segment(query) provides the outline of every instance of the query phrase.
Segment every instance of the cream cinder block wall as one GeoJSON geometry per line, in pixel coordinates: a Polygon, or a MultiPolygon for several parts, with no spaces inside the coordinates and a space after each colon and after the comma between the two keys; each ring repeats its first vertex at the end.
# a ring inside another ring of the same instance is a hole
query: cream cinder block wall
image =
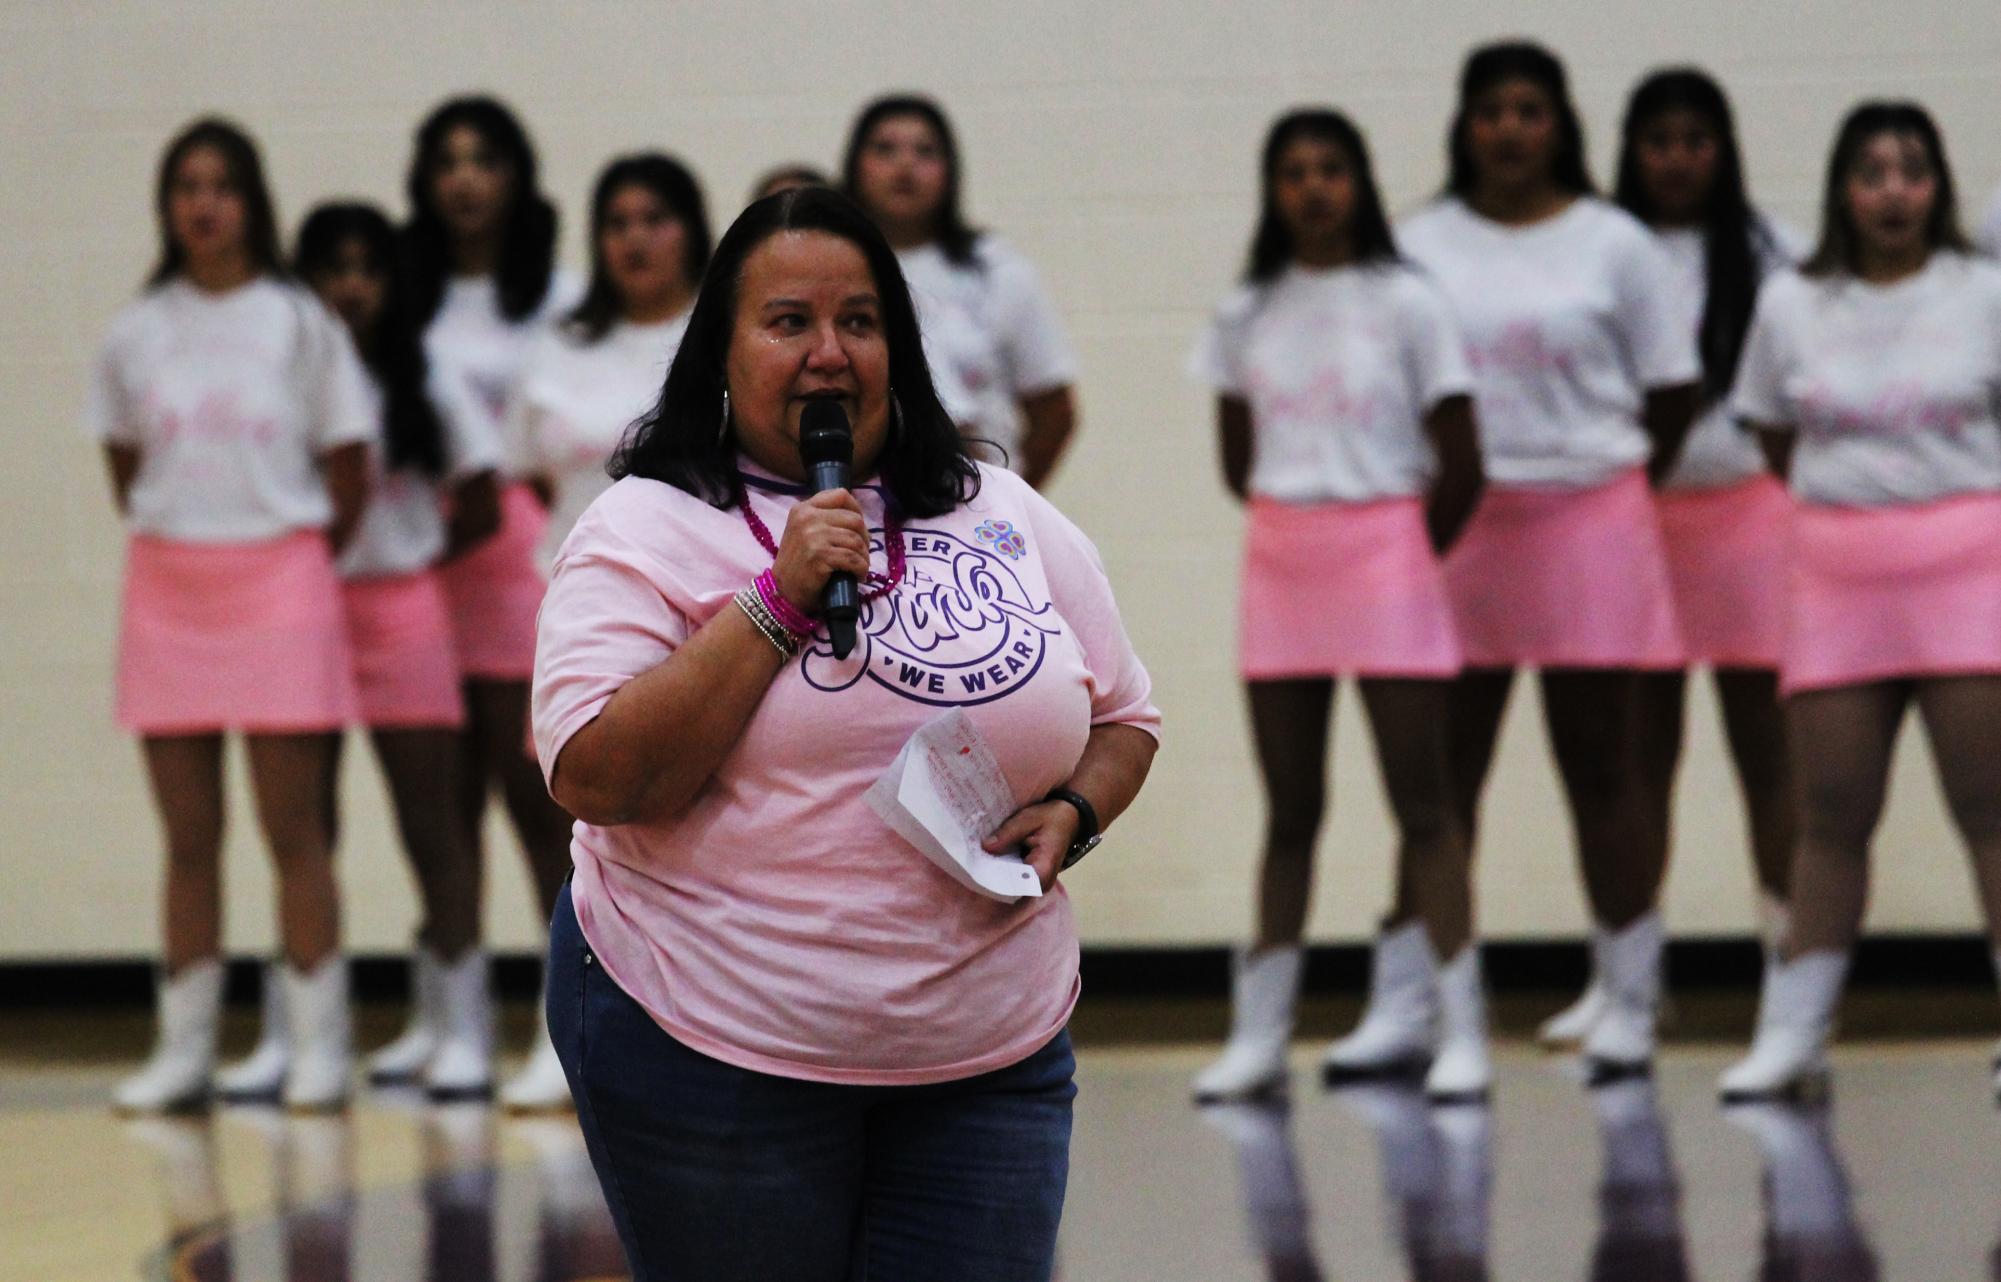
{"type": "MultiPolygon", "coordinates": [[[[1299,101],[1335,102],[1365,126],[1388,197],[1408,209],[1438,185],[1457,63],[1476,40],[1529,33],[1568,57],[1599,176],[1609,175],[1622,96],[1647,68],[1691,60],[1714,70],[1734,93],[1756,196],[1778,215],[1810,230],[1826,148],[1839,115],[1862,95],[1914,95],[1939,115],[1970,205],[2001,179],[2001,28],[1990,5],[1953,0],[1777,6],[1722,0],[1523,0],[1519,4],[1197,3],[770,3],[325,3],[5,0],[0,10],[7,69],[0,90],[0,412],[11,464],[0,471],[0,535],[7,547],[0,655],[7,724],[0,742],[0,958],[143,955],[156,948],[157,836],[134,747],[111,728],[109,707],[120,541],[95,453],[77,429],[86,360],[155,253],[149,184],[162,141],[189,116],[220,110],[258,136],[288,229],[315,199],[360,193],[396,210],[416,119],[445,94],[482,88],[512,100],[538,139],[547,187],[564,208],[564,260],[582,263],[582,203],[600,163],[618,151],[656,145],[683,155],[702,176],[720,229],[757,173],[782,160],[833,163],[853,111],[873,93],[911,86],[940,96],[962,132],[970,211],[1033,257],[1066,315],[1082,361],[1083,432],[1053,494],[1099,541],[1168,717],[1167,744],[1143,801],[1073,883],[1087,941],[1102,943],[1215,942],[1244,932],[1261,811],[1231,652],[1239,518],[1216,479],[1208,402],[1180,374],[1189,340],[1238,267],[1255,206],[1255,154],[1272,115],[1299,101]]],[[[1489,801],[1480,881],[1486,930],[1497,937],[1576,933],[1585,919],[1531,690],[1512,709],[1489,801]]],[[[1741,818],[1709,696],[1697,687],[1667,910],[1680,933],[1738,932],[1751,920],[1741,818]]],[[[1909,735],[1879,843],[1875,925],[1960,930],[1974,921],[1967,877],[1918,740],[1909,735]]],[[[1311,930],[1318,940],[1364,935],[1387,890],[1389,834],[1366,738],[1349,695],[1337,720],[1332,811],[1311,930]]],[[[406,937],[414,914],[371,761],[358,739],[348,745],[342,866],[355,948],[392,949],[406,937]]],[[[240,951],[269,945],[269,888],[240,771],[234,773],[228,858],[230,941],[240,951]]],[[[537,934],[510,838],[494,827],[491,934],[500,946],[531,946],[537,934]]]]}

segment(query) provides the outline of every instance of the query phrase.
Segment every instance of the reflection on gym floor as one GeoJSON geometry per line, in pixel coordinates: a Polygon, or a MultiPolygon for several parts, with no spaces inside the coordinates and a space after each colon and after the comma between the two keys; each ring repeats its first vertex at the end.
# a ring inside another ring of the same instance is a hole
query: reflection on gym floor
{"type": "MultiPolygon", "coordinates": [[[[1416,1082],[1348,1085],[1332,1093],[1338,1103],[1367,1126],[1376,1138],[1388,1233],[1414,1282],[1474,1282],[1486,1279],[1493,1142],[1490,1111],[1484,1106],[1430,1106],[1416,1082]]],[[[1765,1222],[1763,1256],[1756,1276],[1764,1282],[1872,1282],[1880,1276],[1875,1256],[1859,1224],[1824,1105],[1750,1104],[1724,1109],[1724,1118],[1756,1139],[1763,1163],[1765,1222]]],[[[1677,1172],[1653,1081],[1640,1078],[1589,1090],[1601,1144],[1597,1233],[1588,1274],[1592,1282],[1683,1282],[1693,1277],[1685,1246],[1677,1172]]],[[[1202,1108],[1203,1119],[1232,1142],[1249,1238],[1271,1282],[1315,1282],[1327,1276],[1316,1258],[1311,1235],[1311,1200],[1302,1180],[1291,1128],[1291,1104],[1283,1099],[1202,1108]]],[[[1996,1243],[1996,1278],[2001,1280],[2001,1243],[1996,1243]]]]}
{"type": "MultiPolygon", "coordinates": [[[[1981,1049],[1964,1042],[1842,1048],[1832,1105],[1716,1107],[1712,1081],[1732,1048],[1675,1048],[1662,1057],[1657,1077],[1589,1089],[1558,1061],[1505,1046],[1492,1107],[1428,1105],[1412,1087],[1387,1084],[1323,1090],[1312,1079],[1313,1046],[1301,1045],[1289,1099],[1195,1109],[1186,1086],[1209,1046],[1099,1047],[1083,1053],[1070,1191],[1060,1255],[1064,1282],[1398,1281],[1787,1282],[2001,1282],[2001,1116],[1988,1098],[1981,1049]]],[[[508,1118],[479,1105],[434,1106],[370,1091],[343,1117],[289,1117],[272,1109],[228,1108],[198,1119],[117,1122],[102,1105],[114,1065],[60,1065],[45,1047],[33,1064],[0,1051],[0,1277],[54,1282],[605,1282],[625,1276],[621,1253],[573,1118],[508,1118]]]]}
{"type": "Polygon", "coordinates": [[[431,1282],[584,1282],[625,1277],[624,1259],[573,1119],[508,1120],[505,1125],[536,1152],[528,1171],[497,1166],[496,1117],[485,1105],[461,1104],[423,1108],[420,1123],[425,1178],[414,1184],[358,1191],[353,1123],[343,1116],[299,1117],[262,1109],[231,1110],[220,1118],[156,1119],[128,1123],[128,1135],[154,1153],[171,1238],[149,1272],[163,1282],[431,1282]],[[235,1218],[227,1210],[219,1176],[215,1136],[217,1125],[248,1126],[265,1144],[274,1203],[269,1215],[235,1218]]]}

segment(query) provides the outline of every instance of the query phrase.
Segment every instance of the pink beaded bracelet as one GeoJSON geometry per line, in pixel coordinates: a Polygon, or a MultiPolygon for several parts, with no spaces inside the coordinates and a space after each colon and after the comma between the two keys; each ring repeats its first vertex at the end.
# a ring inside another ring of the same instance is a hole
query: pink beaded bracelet
{"type": "Polygon", "coordinates": [[[768,569],[758,575],[754,582],[758,595],[768,611],[781,627],[801,641],[805,641],[813,635],[815,628],[814,621],[800,611],[778,590],[772,570],[768,569]]]}

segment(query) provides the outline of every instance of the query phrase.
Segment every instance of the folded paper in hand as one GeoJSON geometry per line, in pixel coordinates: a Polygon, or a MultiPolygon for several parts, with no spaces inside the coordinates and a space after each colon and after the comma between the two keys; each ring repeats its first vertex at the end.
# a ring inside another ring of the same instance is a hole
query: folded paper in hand
{"type": "Polygon", "coordinates": [[[990,746],[962,710],[952,709],[921,727],[909,740],[884,775],[869,790],[865,799],[886,824],[961,884],[982,895],[1005,902],[1042,894],[1037,874],[1018,853],[991,855],[981,845],[1016,809],[1012,792],[990,746]]]}

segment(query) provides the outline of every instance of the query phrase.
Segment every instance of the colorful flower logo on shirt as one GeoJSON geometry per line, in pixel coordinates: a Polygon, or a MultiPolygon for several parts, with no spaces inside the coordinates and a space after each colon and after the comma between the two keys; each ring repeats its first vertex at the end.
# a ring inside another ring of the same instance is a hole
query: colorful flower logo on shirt
{"type": "Polygon", "coordinates": [[[975,531],[977,537],[1011,560],[1018,560],[1027,553],[1027,544],[1024,536],[1014,528],[1010,522],[993,518],[981,524],[975,531]]]}

